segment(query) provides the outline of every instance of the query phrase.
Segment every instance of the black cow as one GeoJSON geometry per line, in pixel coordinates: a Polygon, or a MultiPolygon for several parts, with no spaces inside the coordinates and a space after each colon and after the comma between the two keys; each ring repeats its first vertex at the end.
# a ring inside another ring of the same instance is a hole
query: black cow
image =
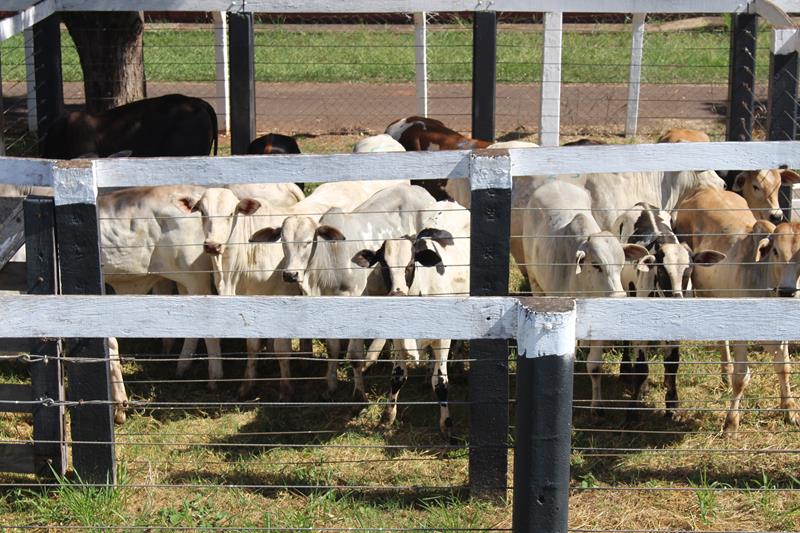
{"type": "Polygon", "coordinates": [[[42,148],[42,157],[57,159],[69,159],[92,153],[102,157],[124,151],[130,151],[132,157],[207,156],[213,147],[213,154],[217,154],[217,137],[218,129],[216,113],[211,105],[201,99],[178,94],[171,94],[160,97],[145,99],[94,114],[78,111],[69,113],[58,118],[47,131],[42,148]]]}
{"type": "Polygon", "coordinates": [[[297,143],[294,138],[286,135],[270,133],[254,139],[250,144],[247,151],[248,154],[259,155],[301,154],[301,152],[297,143]]]}

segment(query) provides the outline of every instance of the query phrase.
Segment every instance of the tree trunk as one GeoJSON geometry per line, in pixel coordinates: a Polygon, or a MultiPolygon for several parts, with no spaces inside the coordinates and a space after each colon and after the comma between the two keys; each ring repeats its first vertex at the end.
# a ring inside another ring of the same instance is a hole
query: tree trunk
{"type": "Polygon", "coordinates": [[[143,35],[144,25],[141,12],[64,12],[62,18],[76,46],[83,72],[87,111],[95,113],[140,99],[145,98],[145,81],[143,47],[143,35]]]}

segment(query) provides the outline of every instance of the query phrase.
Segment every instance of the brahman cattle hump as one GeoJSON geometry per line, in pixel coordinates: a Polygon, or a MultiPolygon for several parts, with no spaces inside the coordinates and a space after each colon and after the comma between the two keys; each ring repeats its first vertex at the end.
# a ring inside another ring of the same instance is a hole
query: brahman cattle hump
{"type": "Polygon", "coordinates": [[[212,150],[217,155],[217,116],[212,106],[202,99],[175,94],[137,101],[96,114],[78,111],[72,112],[58,118],[47,131],[42,148],[42,157],[57,159],[73,159],[91,153],[103,158],[122,151],[130,151],[132,157],[205,156],[212,150]]]}

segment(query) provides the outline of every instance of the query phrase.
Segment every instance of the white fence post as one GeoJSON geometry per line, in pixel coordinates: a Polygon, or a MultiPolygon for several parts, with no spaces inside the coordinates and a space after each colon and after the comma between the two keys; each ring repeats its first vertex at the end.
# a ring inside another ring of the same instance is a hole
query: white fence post
{"type": "Polygon", "coordinates": [[[23,33],[23,42],[25,58],[26,86],[27,118],[28,128],[29,132],[36,132],[38,129],[35,70],[34,61],[34,42],[33,27],[25,29],[23,33]]]}
{"type": "Polygon", "coordinates": [[[559,146],[560,117],[561,73],[562,29],[563,14],[559,12],[544,13],[544,29],[540,113],[540,121],[539,142],[540,146],[559,146]]]}
{"type": "Polygon", "coordinates": [[[427,24],[426,20],[427,16],[426,12],[414,13],[415,35],[415,54],[416,60],[415,64],[416,72],[416,112],[418,116],[428,117],[428,83],[427,60],[427,24]]]}
{"type": "Polygon", "coordinates": [[[633,28],[628,92],[627,111],[627,117],[625,131],[626,138],[636,135],[638,119],[641,75],[643,52],[643,45],[645,30],[645,23],[646,13],[635,13],[632,22],[633,28]]]}
{"type": "Polygon", "coordinates": [[[218,12],[214,11],[212,15],[214,30],[214,36],[216,83],[216,106],[218,118],[219,132],[230,132],[230,100],[229,85],[228,81],[229,71],[228,67],[229,59],[227,19],[225,12],[218,12]]]}

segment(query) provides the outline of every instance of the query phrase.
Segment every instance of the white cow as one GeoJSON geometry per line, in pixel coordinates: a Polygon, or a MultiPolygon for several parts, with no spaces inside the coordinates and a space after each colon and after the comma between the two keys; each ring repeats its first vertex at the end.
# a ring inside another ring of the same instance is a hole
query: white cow
{"type": "MultiPolygon", "coordinates": [[[[563,181],[553,180],[536,189],[528,200],[522,223],[524,262],[533,292],[547,296],[620,297],[626,296],[621,281],[621,272],[626,260],[638,261],[637,268],[645,270],[653,259],[644,247],[636,244],[621,244],[617,237],[601,228],[591,213],[591,197],[585,189],[563,181]]],[[[601,396],[601,379],[602,347],[597,343],[591,343],[586,366],[592,380],[592,408],[596,412],[601,396]]]]}
{"type": "Polygon", "coordinates": [[[404,152],[405,148],[396,140],[386,133],[367,137],[358,141],[355,146],[353,152],[356,153],[393,152],[404,152]]]}
{"type": "MultiPolygon", "coordinates": [[[[353,262],[367,269],[379,264],[385,278],[387,294],[391,296],[463,296],[469,294],[470,226],[470,213],[462,206],[448,200],[435,203],[435,211],[422,222],[424,228],[416,234],[385,240],[378,249],[363,249],[353,257],[353,262]]],[[[393,343],[395,350],[394,368],[392,373],[389,403],[384,412],[383,423],[389,427],[396,419],[399,391],[407,379],[407,361],[420,361],[420,354],[431,348],[434,364],[431,383],[440,405],[440,431],[448,437],[452,423],[449,415],[447,359],[451,343],[451,339],[394,339],[393,343]]]]}
{"type": "MultiPolygon", "coordinates": [[[[380,281],[373,276],[369,287],[370,272],[353,264],[350,259],[365,246],[378,246],[386,239],[415,233],[420,230],[426,213],[432,209],[435,202],[432,196],[420,187],[403,184],[379,191],[352,211],[347,212],[339,208],[332,208],[317,222],[308,217],[300,217],[298,226],[312,234],[312,239],[300,251],[302,255],[300,260],[292,255],[297,251],[293,246],[286,246],[286,239],[294,239],[293,234],[286,232],[286,224],[279,233],[276,227],[263,229],[252,236],[252,242],[273,242],[279,238],[284,239],[284,249],[291,279],[296,279],[304,295],[319,296],[355,296],[380,293],[380,281]]],[[[350,340],[347,353],[354,366],[355,397],[363,400],[365,396],[363,380],[364,352],[363,342],[350,340]]],[[[327,375],[328,395],[336,390],[336,364],[340,351],[340,342],[329,340],[328,355],[330,359],[327,375]]],[[[382,345],[380,340],[371,346],[369,356],[372,360],[376,359],[382,345]]]]}

